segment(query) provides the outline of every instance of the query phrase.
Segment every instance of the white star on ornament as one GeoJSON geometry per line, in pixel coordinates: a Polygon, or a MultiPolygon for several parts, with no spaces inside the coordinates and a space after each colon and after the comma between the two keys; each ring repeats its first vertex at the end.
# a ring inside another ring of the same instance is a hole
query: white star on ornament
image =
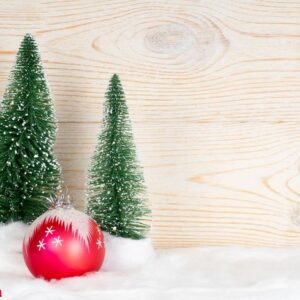
{"type": "Polygon", "coordinates": [[[99,239],[98,238],[96,244],[98,247],[98,249],[102,248],[102,241],[99,239]]]}
{"type": "Polygon", "coordinates": [[[37,246],[39,249],[40,252],[42,249],[45,250],[45,245],[47,244],[44,243],[44,239],[43,239],[40,241],[39,242],[37,246]]]}
{"type": "Polygon", "coordinates": [[[53,226],[49,227],[47,227],[46,232],[45,230],[46,236],[47,238],[49,234],[52,235],[53,235],[53,233],[55,230],[54,231],[53,226]]]}
{"type": "Polygon", "coordinates": [[[63,239],[62,241],[60,238],[60,236],[56,237],[58,238],[54,238],[54,241],[51,242],[56,246],[54,247],[58,247],[59,246],[57,245],[62,246],[63,239]]]}

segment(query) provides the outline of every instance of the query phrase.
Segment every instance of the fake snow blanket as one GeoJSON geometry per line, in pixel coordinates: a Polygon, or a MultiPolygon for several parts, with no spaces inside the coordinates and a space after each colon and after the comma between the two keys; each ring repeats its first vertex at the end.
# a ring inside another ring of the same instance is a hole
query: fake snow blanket
{"type": "Polygon", "coordinates": [[[127,241],[125,245],[115,240],[109,241],[110,237],[106,236],[108,250],[111,254],[105,265],[99,272],[79,277],[47,282],[42,279],[33,278],[24,264],[22,254],[22,243],[27,227],[19,222],[0,227],[0,288],[3,300],[102,300],[120,299],[124,300],[147,299],[163,300],[168,299],[239,300],[243,299],[264,300],[300,299],[300,248],[280,249],[260,249],[224,247],[208,247],[185,249],[162,250],[156,251],[155,255],[148,253],[150,248],[146,241],[140,246],[133,242],[131,246],[127,241]],[[122,265],[119,269],[112,258],[119,250],[113,249],[122,247],[126,249],[122,265]],[[143,256],[149,259],[142,264],[143,256]],[[134,258],[140,256],[136,265],[134,258]]]}

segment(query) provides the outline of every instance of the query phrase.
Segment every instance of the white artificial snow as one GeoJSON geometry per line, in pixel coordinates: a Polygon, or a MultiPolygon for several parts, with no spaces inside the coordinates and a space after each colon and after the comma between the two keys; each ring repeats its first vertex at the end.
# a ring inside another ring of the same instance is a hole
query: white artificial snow
{"type": "Polygon", "coordinates": [[[80,238],[88,248],[89,246],[89,241],[91,237],[91,233],[90,218],[85,214],[73,208],[57,208],[55,209],[51,209],[47,211],[39,217],[33,222],[29,228],[25,238],[25,247],[27,248],[28,244],[36,230],[40,226],[44,223],[55,219],[60,225],[64,226],[65,230],[72,226],[72,233],[80,238]]]}
{"type": "MultiPolygon", "coordinates": [[[[204,247],[185,249],[161,250],[143,266],[133,269],[109,271],[103,269],[99,272],[80,277],[48,282],[41,279],[33,278],[24,264],[21,251],[23,237],[28,227],[20,223],[14,223],[4,226],[0,226],[0,287],[3,300],[121,300],[167,300],[171,299],[186,300],[194,299],[199,300],[300,300],[300,247],[280,249],[263,249],[226,247],[204,247]]],[[[132,255],[126,252],[128,258],[132,255]]],[[[135,254],[132,248],[131,253],[135,254]]]]}
{"type": "Polygon", "coordinates": [[[111,271],[116,270],[125,270],[138,268],[146,264],[149,260],[154,258],[155,254],[152,244],[151,239],[149,238],[138,240],[129,239],[120,237],[113,236],[106,232],[102,232],[104,233],[104,237],[106,252],[105,260],[103,266],[103,270],[111,271]]]}

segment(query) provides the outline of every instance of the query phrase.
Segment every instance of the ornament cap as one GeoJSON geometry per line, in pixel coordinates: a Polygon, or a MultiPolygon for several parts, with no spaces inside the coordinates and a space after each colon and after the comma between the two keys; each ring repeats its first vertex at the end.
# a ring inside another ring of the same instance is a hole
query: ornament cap
{"type": "Polygon", "coordinates": [[[73,208],[68,191],[65,189],[60,189],[56,195],[55,196],[50,198],[50,209],[61,208],[68,209],[73,208]]]}

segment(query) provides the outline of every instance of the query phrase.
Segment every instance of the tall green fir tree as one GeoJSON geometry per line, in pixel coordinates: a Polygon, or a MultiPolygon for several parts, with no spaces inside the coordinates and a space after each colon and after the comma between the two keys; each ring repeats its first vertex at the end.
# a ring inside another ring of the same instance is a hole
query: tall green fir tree
{"type": "Polygon", "coordinates": [[[103,127],[98,139],[98,144],[92,159],[89,174],[88,214],[93,217],[103,230],[113,235],[126,238],[137,239],[145,238],[149,228],[144,221],[148,218],[150,211],[147,205],[147,200],[145,194],[145,187],[143,173],[138,163],[129,115],[124,93],[119,77],[116,74],[112,76],[106,95],[106,101],[104,107],[104,112],[103,127]]]}
{"type": "Polygon", "coordinates": [[[11,73],[8,86],[4,94],[1,105],[0,120],[0,222],[5,223],[11,221],[23,221],[28,224],[48,209],[49,203],[47,199],[55,195],[60,185],[60,168],[53,152],[53,148],[56,131],[56,122],[48,87],[35,40],[30,34],[26,34],[21,43],[17,56],[15,65],[11,73]]]}

